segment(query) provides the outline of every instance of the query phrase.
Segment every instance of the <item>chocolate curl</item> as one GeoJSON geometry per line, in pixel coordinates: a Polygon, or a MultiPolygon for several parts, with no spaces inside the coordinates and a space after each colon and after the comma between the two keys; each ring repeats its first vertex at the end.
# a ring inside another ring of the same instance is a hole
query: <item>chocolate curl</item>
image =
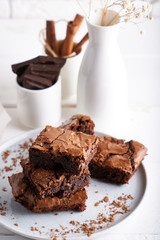
{"type": "Polygon", "coordinates": [[[46,24],[46,33],[47,37],[46,39],[47,45],[49,45],[52,50],[56,53],[58,52],[58,44],[56,39],[55,26],[55,22],[53,21],[47,21],[46,24]]]}
{"type": "Polygon", "coordinates": [[[77,52],[76,53],[80,51],[82,46],[89,38],[89,34],[87,33],[78,44],[77,43],[73,49],[73,52],[77,52]]]}
{"type": "Polygon", "coordinates": [[[74,37],[78,30],[84,18],[84,17],[80,16],[82,15],[77,14],[73,22],[72,21],[68,22],[67,27],[66,37],[62,45],[61,54],[61,56],[66,56],[71,54],[73,49],[74,41],[73,42],[74,38],[74,37]]]}

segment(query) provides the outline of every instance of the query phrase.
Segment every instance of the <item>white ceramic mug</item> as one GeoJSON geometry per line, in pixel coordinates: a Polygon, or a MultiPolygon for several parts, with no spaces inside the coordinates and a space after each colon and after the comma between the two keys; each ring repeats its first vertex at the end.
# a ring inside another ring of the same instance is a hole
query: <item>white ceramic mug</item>
{"type": "Polygon", "coordinates": [[[38,90],[33,90],[27,89],[21,86],[17,83],[17,104],[18,116],[21,123],[28,127],[33,128],[45,127],[45,125],[50,125],[55,126],[60,121],[61,115],[61,78],[59,77],[56,83],[50,87],[44,89],[38,90]]]}

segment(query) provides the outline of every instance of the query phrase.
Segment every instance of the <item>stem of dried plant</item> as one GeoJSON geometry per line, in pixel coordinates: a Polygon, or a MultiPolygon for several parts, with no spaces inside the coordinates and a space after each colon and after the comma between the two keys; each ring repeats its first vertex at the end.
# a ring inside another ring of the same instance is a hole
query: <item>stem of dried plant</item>
{"type": "Polygon", "coordinates": [[[101,26],[105,26],[106,24],[106,19],[107,11],[107,7],[105,6],[102,10],[102,17],[101,22],[101,26]]]}

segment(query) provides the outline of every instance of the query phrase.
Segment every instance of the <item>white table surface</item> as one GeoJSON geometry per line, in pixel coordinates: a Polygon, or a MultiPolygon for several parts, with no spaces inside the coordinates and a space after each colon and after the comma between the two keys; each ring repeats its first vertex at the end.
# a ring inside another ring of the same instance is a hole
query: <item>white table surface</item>
{"type": "MultiPolygon", "coordinates": [[[[159,205],[160,187],[159,181],[160,173],[160,163],[159,152],[158,150],[160,146],[159,139],[160,133],[160,129],[159,125],[160,121],[160,107],[151,107],[149,108],[138,108],[130,109],[130,115],[129,124],[125,131],[123,136],[117,136],[129,139],[134,139],[139,141],[145,144],[148,148],[148,156],[145,158],[144,165],[147,172],[148,182],[147,192],[143,203],[140,207],[135,214],[124,223],[109,233],[98,239],[117,240],[131,240],[140,240],[138,239],[147,240],[160,240],[160,203],[159,205]]],[[[11,117],[11,121],[4,131],[2,136],[0,138],[0,145],[11,138],[20,134],[26,132],[30,130],[19,123],[16,112],[16,108],[6,108],[7,111],[11,117]]],[[[11,232],[0,226],[0,240],[13,240],[17,239],[22,240],[26,239],[11,232]]],[[[62,113],[62,120],[66,119],[72,115],[76,113],[76,108],[71,108],[64,107],[62,113]]]]}

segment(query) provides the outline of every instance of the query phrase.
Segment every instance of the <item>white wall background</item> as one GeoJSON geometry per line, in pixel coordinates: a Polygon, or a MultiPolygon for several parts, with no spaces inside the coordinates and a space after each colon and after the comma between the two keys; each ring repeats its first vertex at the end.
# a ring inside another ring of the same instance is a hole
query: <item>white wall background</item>
{"type": "MultiPolygon", "coordinates": [[[[4,105],[16,105],[15,75],[11,72],[11,64],[31,58],[36,56],[42,54],[42,46],[39,40],[39,31],[44,28],[46,19],[54,19],[56,20],[64,18],[68,20],[72,19],[77,12],[83,14],[76,1],[77,0],[0,0],[0,97],[4,105]]],[[[147,32],[143,37],[139,33],[136,26],[132,25],[126,27],[120,31],[118,40],[122,53],[124,56],[128,74],[129,94],[129,104],[135,107],[142,106],[146,107],[156,105],[160,105],[160,1],[153,4],[153,14],[154,20],[151,22],[145,22],[139,26],[147,32]]],[[[64,23],[61,23],[58,27],[57,31],[60,39],[65,33],[64,23]]],[[[82,37],[86,31],[86,25],[84,23],[79,34],[78,38],[82,37]]],[[[83,6],[86,4],[87,0],[81,0],[83,6]]]]}

